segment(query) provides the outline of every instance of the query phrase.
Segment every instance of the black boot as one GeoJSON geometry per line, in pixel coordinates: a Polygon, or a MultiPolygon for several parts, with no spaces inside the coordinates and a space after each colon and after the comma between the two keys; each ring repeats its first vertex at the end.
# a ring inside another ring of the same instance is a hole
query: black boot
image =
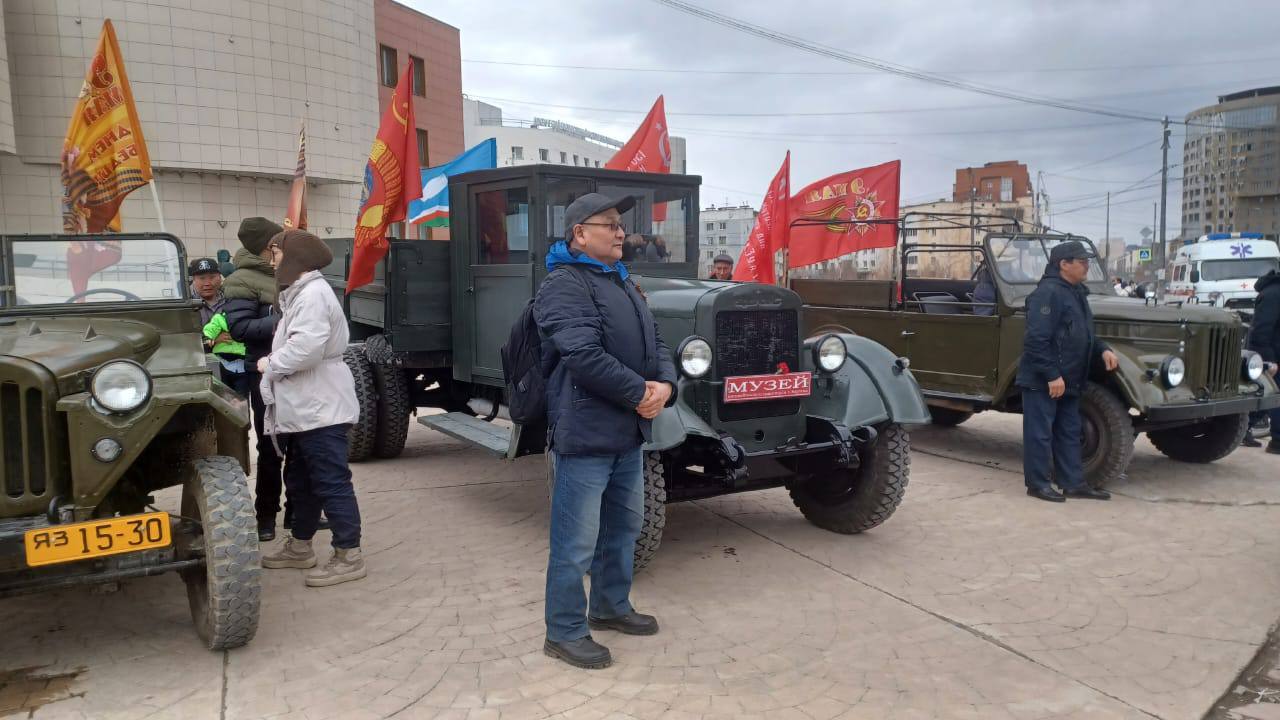
{"type": "Polygon", "coordinates": [[[1078,489],[1063,490],[1063,495],[1068,498],[1078,499],[1111,500],[1111,494],[1107,491],[1086,486],[1078,489]]]}
{"type": "Polygon", "coordinates": [[[260,518],[258,521],[258,538],[261,543],[269,542],[275,539],[276,535],[275,526],[275,516],[268,518],[260,518]]]}
{"type": "Polygon", "coordinates": [[[1049,488],[1027,488],[1027,495],[1039,499],[1051,502],[1065,502],[1065,497],[1051,487],[1049,488]]]}
{"type": "Polygon", "coordinates": [[[1247,432],[1240,444],[1244,447],[1262,447],[1262,443],[1253,436],[1251,432],[1247,432]]]}
{"type": "Polygon", "coordinates": [[[648,615],[633,612],[626,615],[607,619],[588,617],[589,627],[594,630],[613,630],[631,635],[653,635],[658,633],[659,627],[655,617],[648,615]]]}
{"type": "Polygon", "coordinates": [[[597,643],[589,635],[576,640],[561,642],[554,642],[548,639],[544,642],[544,652],[547,656],[560,659],[573,666],[586,669],[600,669],[608,667],[612,661],[610,651],[605,647],[597,643]]]}

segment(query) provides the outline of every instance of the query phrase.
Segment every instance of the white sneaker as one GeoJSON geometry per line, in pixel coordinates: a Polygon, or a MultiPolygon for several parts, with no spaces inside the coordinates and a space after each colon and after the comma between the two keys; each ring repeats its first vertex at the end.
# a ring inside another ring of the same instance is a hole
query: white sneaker
{"type": "Polygon", "coordinates": [[[262,567],[270,569],[291,568],[306,569],[315,567],[318,562],[310,540],[304,541],[289,536],[277,552],[263,556],[261,560],[262,567]]]}
{"type": "Polygon", "coordinates": [[[364,578],[367,574],[367,570],[360,547],[346,549],[335,549],[333,555],[323,567],[315,568],[306,573],[305,584],[310,587],[326,587],[364,578]]]}

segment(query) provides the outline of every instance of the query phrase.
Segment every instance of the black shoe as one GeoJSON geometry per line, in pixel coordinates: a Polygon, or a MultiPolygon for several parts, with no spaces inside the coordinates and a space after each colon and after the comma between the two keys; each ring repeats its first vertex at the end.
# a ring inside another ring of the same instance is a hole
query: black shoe
{"type": "Polygon", "coordinates": [[[331,526],[329,521],[326,517],[322,516],[317,526],[317,530],[330,530],[331,526]]]}
{"type": "Polygon", "coordinates": [[[1242,447],[1261,447],[1264,445],[1259,440],[1253,437],[1251,433],[1246,433],[1241,443],[1242,447]]]}
{"type": "Polygon", "coordinates": [[[274,518],[268,522],[259,522],[258,527],[258,538],[260,543],[269,542],[275,539],[276,535],[274,518]]]}
{"type": "Polygon", "coordinates": [[[1280,443],[1273,439],[1266,444],[1265,452],[1271,454],[1280,454],[1280,443]]]}
{"type": "Polygon", "coordinates": [[[579,639],[557,643],[547,639],[544,643],[544,654],[550,657],[557,658],[573,666],[586,669],[602,669],[611,665],[612,661],[610,651],[605,647],[597,643],[589,635],[579,639]]]}
{"type": "Polygon", "coordinates": [[[1063,491],[1063,495],[1068,498],[1078,499],[1111,500],[1111,493],[1105,490],[1086,486],[1082,488],[1063,491]]]}
{"type": "Polygon", "coordinates": [[[654,616],[633,612],[626,615],[607,619],[588,617],[588,626],[594,630],[612,630],[631,635],[656,635],[659,630],[658,622],[654,616]]]}
{"type": "Polygon", "coordinates": [[[1027,495],[1043,500],[1051,502],[1065,502],[1065,497],[1052,488],[1027,488],[1027,495]]]}

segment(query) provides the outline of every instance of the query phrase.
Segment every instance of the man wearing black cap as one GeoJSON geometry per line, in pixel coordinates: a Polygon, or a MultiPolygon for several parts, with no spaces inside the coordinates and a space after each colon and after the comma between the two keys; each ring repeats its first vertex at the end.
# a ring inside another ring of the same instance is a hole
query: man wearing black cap
{"type": "Polygon", "coordinates": [[[552,504],[545,610],[547,633],[543,652],[580,668],[605,668],[612,662],[609,650],[592,640],[590,629],[616,631],[636,636],[658,633],[656,618],[635,612],[629,599],[632,581],[634,545],[642,527],[644,496],[641,444],[650,439],[651,421],[675,399],[676,375],[670,351],[661,338],[653,316],[621,260],[626,235],[620,216],[634,206],[634,198],[613,198],[591,192],[572,202],[564,212],[565,240],[555,243],[546,257],[547,275],[535,299],[534,314],[543,342],[543,372],[547,377],[548,439],[555,475],[552,504]],[[591,588],[589,600],[583,589],[583,578],[589,571],[591,588]]]}
{"type": "Polygon", "coordinates": [[[1079,241],[1066,241],[1053,246],[1044,275],[1026,302],[1027,314],[1023,350],[1016,381],[1022,392],[1024,443],[1024,476],[1028,495],[1051,502],[1063,502],[1067,498],[1110,499],[1108,491],[1089,487],[1083,476],[1080,403],[1093,363],[1100,362],[1109,373],[1119,365],[1115,354],[1095,337],[1085,283],[1091,258],[1097,257],[1079,241]],[[1055,491],[1050,483],[1050,470],[1061,492],[1055,491]]]}
{"type": "Polygon", "coordinates": [[[721,280],[732,280],[733,264],[733,258],[726,254],[722,253],[713,258],[713,266],[710,275],[710,279],[721,280]]]}

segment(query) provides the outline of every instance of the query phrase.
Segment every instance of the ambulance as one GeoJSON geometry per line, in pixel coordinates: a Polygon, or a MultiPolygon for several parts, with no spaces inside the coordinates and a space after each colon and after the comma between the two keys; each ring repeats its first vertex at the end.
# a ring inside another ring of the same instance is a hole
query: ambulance
{"type": "Polygon", "coordinates": [[[1195,242],[1179,249],[1171,264],[1168,300],[1175,302],[1187,302],[1214,305],[1235,310],[1247,321],[1251,316],[1256,293],[1254,286],[1257,279],[1268,272],[1280,267],[1280,248],[1275,241],[1265,239],[1261,233],[1235,232],[1203,235],[1195,242]]]}

